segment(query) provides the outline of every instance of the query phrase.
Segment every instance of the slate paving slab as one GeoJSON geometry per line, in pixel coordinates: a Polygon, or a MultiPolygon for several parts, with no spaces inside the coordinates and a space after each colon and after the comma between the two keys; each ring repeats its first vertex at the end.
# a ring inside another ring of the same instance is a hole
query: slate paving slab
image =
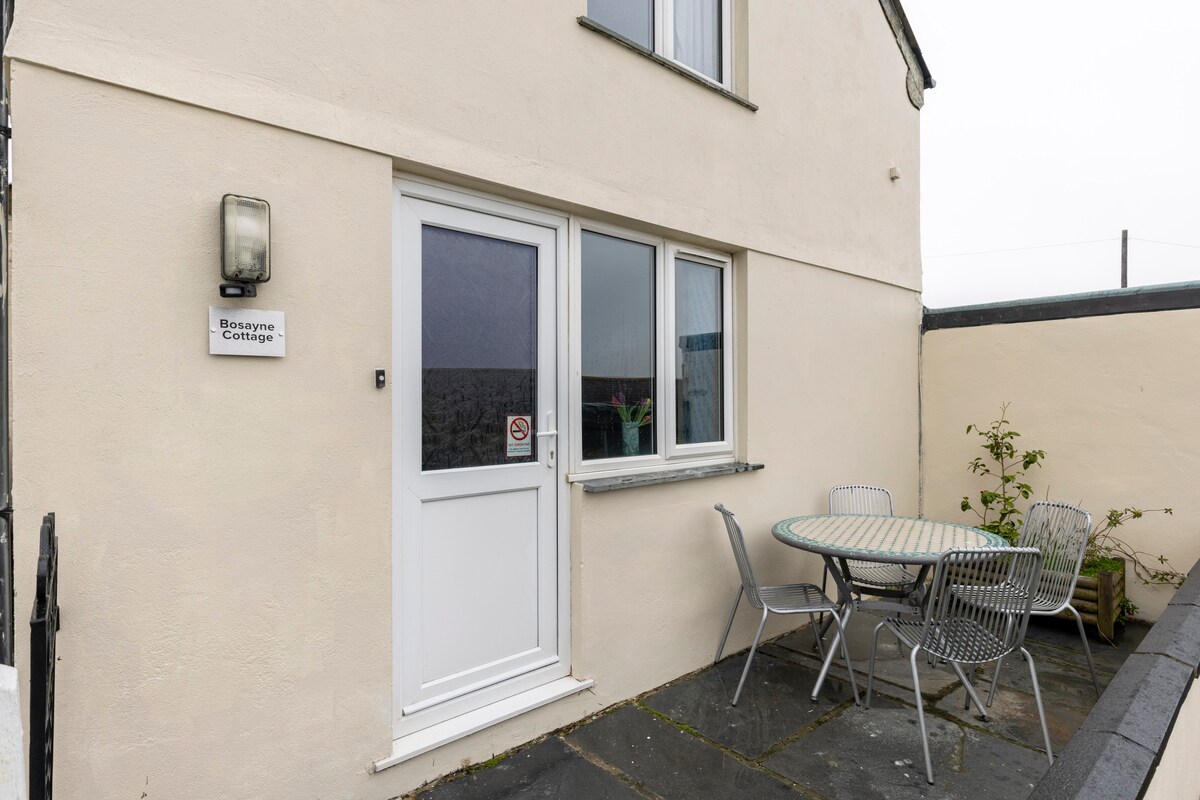
{"type": "Polygon", "coordinates": [[[560,739],[556,737],[513,754],[493,766],[470,773],[418,795],[419,800],[531,800],[535,798],[575,798],[579,800],[645,800],[648,796],[635,790],[607,771],[590,763],[560,739]]]}
{"type": "Polygon", "coordinates": [[[698,798],[751,798],[766,800],[777,798],[796,798],[795,790],[790,785],[758,768],[745,763],[723,750],[705,743],[692,734],[673,725],[636,706],[626,705],[576,730],[567,736],[567,741],[585,753],[628,775],[634,782],[666,800],[694,800],[698,798]]]}
{"type": "Polygon", "coordinates": [[[836,800],[905,800],[909,798],[970,798],[974,800],[1009,799],[1027,796],[1049,766],[1046,756],[987,734],[967,729],[934,715],[926,715],[935,780],[931,787],[926,781],[916,709],[885,701],[868,710],[852,707],[765,761],[763,765],[790,778],[820,796],[836,800]]]}
{"type": "MultiPolygon", "coordinates": [[[[1086,662],[1077,628],[1073,620],[1064,620],[1053,618],[1032,618],[1027,632],[1026,645],[1039,661],[1045,656],[1077,665],[1086,670],[1086,662]]],[[[1084,626],[1089,632],[1088,642],[1098,670],[1113,673],[1119,670],[1125,659],[1136,649],[1151,627],[1141,622],[1130,622],[1119,627],[1115,642],[1111,643],[1095,637],[1092,626],[1084,626]]]]}
{"type": "MultiPolygon", "coordinates": [[[[980,720],[977,708],[964,709],[965,691],[956,691],[936,703],[936,708],[946,714],[990,733],[1039,750],[1044,749],[1044,739],[1033,695],[1005,687],[1002,681],[986,721],[980,720]]],[[[1063,748],[1086,719],[1091,703],[1073,705],[1051,704],[1043,693],[1047,725],[1055,754],[1063,748]]],[[[976,689],[986,703],[986,685],[977,682],[976,689]]],[[[1090,700],[1094,702],[1095,698],[1089,683],[1090,700]]]]}
{"type": "MultiPolygon", "coordinates": [[[[912,701],[913,683],[908,651],[898,646],[896,637],[884,629],[880,634],[876,658],[876,692],[912,701]]],[[[871,640],[874,628],[883,617],[873,613],[863,612],[852,615],[848,635],[851,658],[860,690],[865,691],[869,662],[871,640]]],[[[951,686],[959,684],[957,677],[949,667],[929,664],[927,658],[918,658],[918,670],[923,695],[931,699],[939,696],[951,686]]],[[[778,650],[786,650],[794,660],[820,663],[817,652],[812,649],[812,633],[806,628],[782,638],[763,649],[775,655],[785,656],[778,650]]],[[[846,680],[844,663],[838,658],[831,664],[830,675],[846,680]]],[[[832,637],[827,637],[827,645],[832,637]]]]}
{"type": "MultiPolygon", "coordinates": [[[[882,635],[873,708],[867,711],[852,704],[844,667],[836,661],[817,704],[808,699],[820,664],[806,628],[761,647],[737,708],[728,705],[747,655],[743,650],[711,668],[649,693],[637,703],[623,705],[567,733],[516,751],[495,765],[454,776],[417,795],[420,800],[529,800],[551,796],[581,800],[713,800],[729,798],[926,799],[954,798],[1019,800],[1029,795],[1048,767],[1026,666],[1018,657],[1005,664],[996,700],[985,723],[962,707],[964,693],[950,668],[918,660],[934,759],[935,786],[926,783],[907,652],[882,635]]],[[[1026,642],[1035,657],[1053,743],[1069,766],[1073,750],[1085,748],[1100,735],[1080,726],[1096,700],[1074,623],[1048,619],[1031,624],[1026,642]]],[[[1103,684],[1108,682],[1144,636],[1148,626],[1128,624],[1116,647],[1091,640],[1103,684]]],[[[871,632],[880,617],[862,612],[852,619],[849,640],[860,691],[864,693],[871,632]]],[[[980,670],[975,686],[986,693],[991,668],[980,670]]]]}
{"type": "MultiPolygon", "coordinates": [[[[1044,648],[1030,647],[1043,695],[1053,696],[1052,702],[1080,706],[1090,707],[1097,699],[1090,674],[1081,653],[1078,665],[1047,655],[1044,648]]],[[[1000,685],[1032,694],[1032,683],[1027,665],[1018,654],[1006,659],[1001,670],[1000,685]]],[[[990,687],[995,665],[988,664],[981,671],[977,682],[984,687],[990,687]]],[[[1113,674],[1098,665],[1097,672],[1101,690],[1112,680],[1113,674]]]]}
{"type": "Polygon", "coordinates": [[[643,705],[697,731],[702,735],[750,758],[756,758],[781,741],[816,723],[820,718],[842,704],[852,702],[849,687],[836,680],[828,680],[817,703],[809,699],[818,672],[810,665],[800,665],[760,652],[755,658],[737,707],[729,704],[744,665],[744,655],[723,661],[715,668],[658,691],[643,699],[643,705]]]}

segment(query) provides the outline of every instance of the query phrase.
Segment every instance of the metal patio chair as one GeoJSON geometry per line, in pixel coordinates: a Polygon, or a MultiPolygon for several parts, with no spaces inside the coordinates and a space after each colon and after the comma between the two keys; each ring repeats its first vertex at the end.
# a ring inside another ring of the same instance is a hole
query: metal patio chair
{"type": "MultiPolygon", "coordinates": [[[[1040,581],[1036,590],[1031,613],[1035,616],[1055,616],[1065,610],[1070,611],[1075,618],[1097,697],[1102,693],[1083,622],[1079,613],[1070,603],[1077,582],[1091,527],[1091,514],[1085,510],[1064,503],[1040,501],[1033,504],[1026,515],[1018,543],[1019,547],[1036,547],[1042,553],[1043,565],[1040,581]]],[[[997,662],[986,705],[991,706],[996,692],[1002,662],[997,662]]]]}
{"type": "Polygon", "coordinates": [[[910,660],[928,783],[934,781],[917,666],[918,653],[924,651],[929,658],[948,661],[966,690],[968,703],[973,702],[986,720],[984,707],[962,666],[998,662],[1013,651],[1019,651],[1028,664],[1048,758],[1053,765],[1053,755],[1033,659],[1022,645],[1042,570],[1042,555],[1036,547],[1011,548],[953,549],[943,554],[937,562],[924,618],[902,616],[886,618],[875,627],[869,661],[866,707],[870,707],[879,631],[886,627],[911,651],[910,660]]]}
{"type": "Polygon", "coordinates": [[[815,613],[829,613],[839,632],[842,651],[848,670],[855,703],[859,703],[857,688],[844,634],[843,621],[839,615],[837,603],[829,599],[819,588],[812,584],[760,585],[754,576],[740,524],[733,513],[718,503],[713,507],[722,515],[741,578],[741,584],[714,659],[714,665],[719,662],[743,594],[752,606],[762,610],[762,616],[731,704],[736,706],[746,679],[769,614],[807,614],[815,630],[815,613]]]}
{"type": "MultiPolygon", "coordinates": [[[[862,514],[882,516],[894,516],[891,492],[885,488],[856,484],[844,484],[832,487],[828,495],[829,514],[862,514]]],[[[848,559],[846,563],[852,588],[882,589],[894,592],[909,592],[915,587],[916,577],[900,564],[882,563],[848,559]]],[[[828,570],[822,578],[822,591],[826,591],[828,576],[828,570]]]]}

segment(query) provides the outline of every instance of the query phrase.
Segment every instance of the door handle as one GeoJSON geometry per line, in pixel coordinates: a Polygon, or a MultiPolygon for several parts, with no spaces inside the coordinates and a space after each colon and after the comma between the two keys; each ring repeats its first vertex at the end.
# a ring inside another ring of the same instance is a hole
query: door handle
{"type": "Polygon", "coordinates": [[[554,469],[556,461],[555,452],[558,432],[554,424],[554,412],[549,410],[546,414],[546,421],[545,430],[538,431],[535,435],[538,439],[549,437],[555,437],[555,441],[550,443],[548,449],[548,456],[546,466],[549,469],[554,469]]]}

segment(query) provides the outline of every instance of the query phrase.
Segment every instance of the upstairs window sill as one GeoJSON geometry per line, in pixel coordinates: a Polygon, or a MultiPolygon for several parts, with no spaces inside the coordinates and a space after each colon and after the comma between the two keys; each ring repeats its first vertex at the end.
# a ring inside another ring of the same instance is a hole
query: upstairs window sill
{"type": "Polygon", "coordinates": [[[576,19],[580,25],[611,40],[700,85],[752,111],[758,111],[758,106],[747,99],[667,58],[654,52],[585,16],[581,16],[576,19]]]}
{"type": "Polygon", "coordinates": [[[574,481],[582,486],[584,492],[595,493],[697,479],[755,471],[764,469],[765,465],[739,462],[725,464],[707,465],[655,471],[600,478],[579,478],[574,481]]]}

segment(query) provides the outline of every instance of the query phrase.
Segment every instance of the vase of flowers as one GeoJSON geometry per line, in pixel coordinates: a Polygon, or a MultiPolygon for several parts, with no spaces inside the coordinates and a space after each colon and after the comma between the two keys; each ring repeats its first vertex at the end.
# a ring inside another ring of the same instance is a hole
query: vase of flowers
{"type": "Polygon", "coordinates": [[[651,423],[652,419],[651,409],[652,401],[649,397],[631,403],[627,402],[624,392],[620,392],[612,397],[611,403],[621,421],[622,453],[626,456],[636,455],[640,453],[640,428],[651,423]]]}

